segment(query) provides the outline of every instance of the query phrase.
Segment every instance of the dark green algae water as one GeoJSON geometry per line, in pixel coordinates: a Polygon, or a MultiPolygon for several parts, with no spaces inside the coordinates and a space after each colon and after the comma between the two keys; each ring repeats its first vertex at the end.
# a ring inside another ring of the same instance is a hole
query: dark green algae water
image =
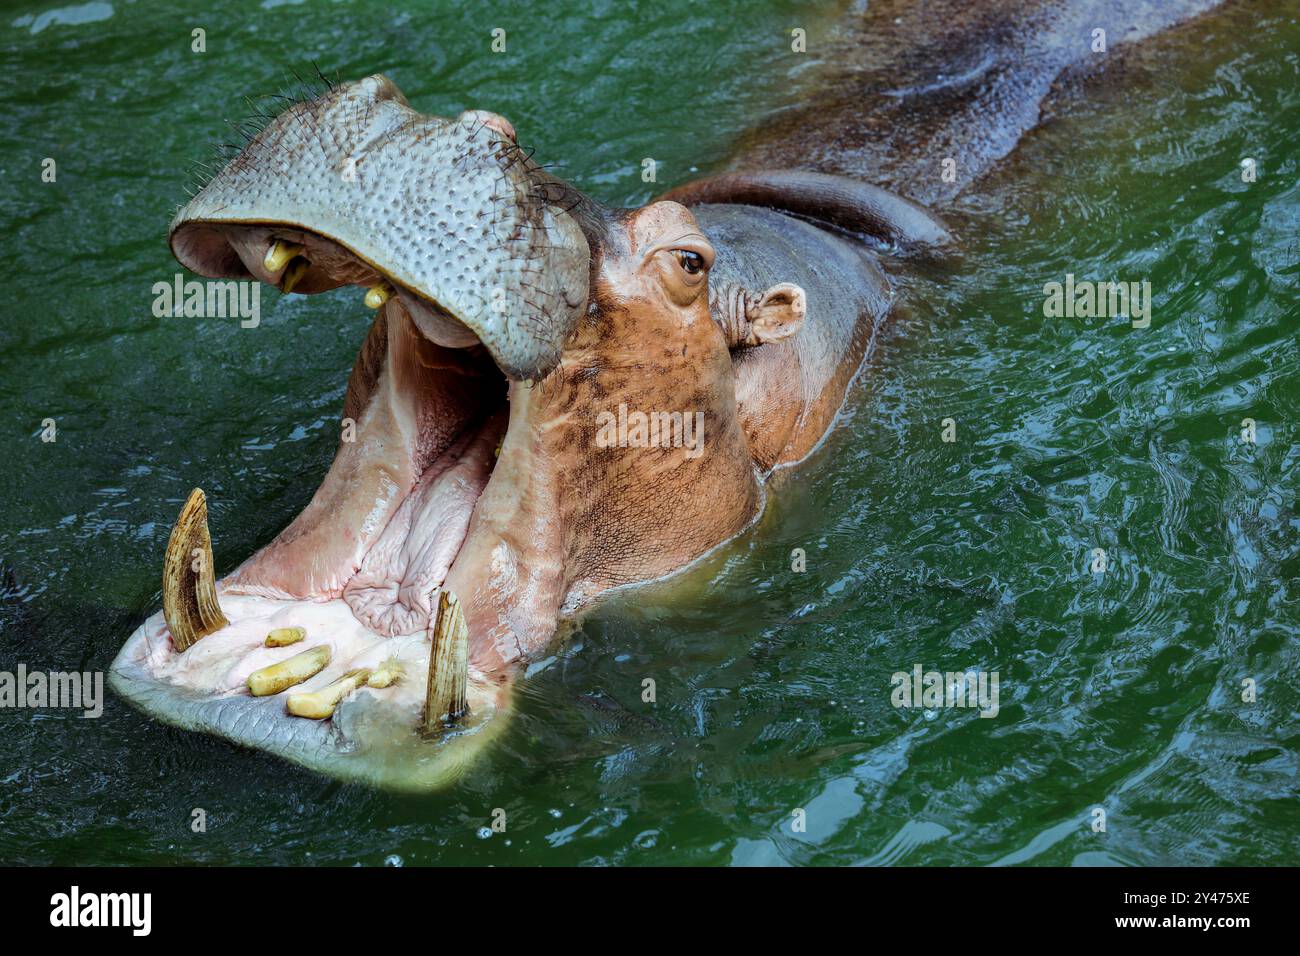
{"type": "MultiPolygon", "coordinates": [[[[842,423],[814,458],[776,484],[757,527],[677,581],[622,593],[584,621],[523,686],[521,708],[501,743],[455,789],[416,799],[340,784],[200,735],[166,729],[111,698],[98,721],[62,711],[0,710],[0,861],[9,863],[1294,864],[1300,846],[1296,633],[1300,614],[1300,26],[1271,3],[1252,30],[1208,29],[1204,45],[1154,74],[1087,88],[1081,104],[1031,136],[959,209],[965,256],[947,268],[892,266],[903,305],[852,393],[842,423]],[[1076,277],[1150,279],[1155,302],[1150,329],[1134,330],[1121,319],[1044,319],[1041,286],[1076,277]],[[890,674],[915,666],[996,670],[1000,675],[1000,714],[894,709],[890,674]],[[653,711],[640,703],[641,680],[653,677],[658,694],[653,711]],[[497,806],[508,811],[504,834],[483,832],[497,806]],[[1242,443],[1241,419],[1257,420],[1257,443],[1242,443]],[[207,833],[191,832],[191,810],[207,811],[207,833]],[[807,571],[790,572],[790,550],[804,548],[807,571]],[[1259,162],[1256,182],[1241,182],[1245,156],[1259,162]],[[1109,556],[1105,574],[1090,572],[1093,548],[1109,556]],[[942,419],[957,423],[957,442],[941,442],[942,419]],[[792,809],[806,810],[807,832],[792,832],[792,809]],[[1092,831],[1093,808],[1107,811],[1107,832],[1092,831]],[[1257,683],[1254,703],[1241,701],[1241,680],[1257,683]]],[[[157,606],[162,555],[171,522],[191,486],[208,490],[219,570],[225,572],[289,521],[306,504],[330,461],[348,368],[366,329],[365,309],[348,295],[264,297],[262,323],[153,318],[152,283],[171,279],[164,232],[191,166],[245,112],[240,96],[274,91],[313,62],[345,78],[388,72],[420,109],[452,116],[466,107],[504,112],[562,175],[607,203],[641,203],[659,189],[717,166],[738,134],[789,97],[813,61],[831,17],[781,3],[550,5],[515,12],[500,4],[211,4],[202,14],[151,2],[11,7],[0,22],[0,262],[8,279],[0,329],[0,669],[105,669],[128,632],[157,606]],[[789,54],[788,28],[808,28],[814,57],[789,54]],[[508,54],[490,55],[490,30],[507,29],[508,54]],[[641,159],[659,161],[659,185],[640,181],[641,159]],[[191,52],[191,29],[206,29],[207,53],[191,52]],[[41,420],[56,419],[58,440],[40,442],[41,420]],[[54,184],[40,181],[42,158],[55,157],[54,184]]]]}

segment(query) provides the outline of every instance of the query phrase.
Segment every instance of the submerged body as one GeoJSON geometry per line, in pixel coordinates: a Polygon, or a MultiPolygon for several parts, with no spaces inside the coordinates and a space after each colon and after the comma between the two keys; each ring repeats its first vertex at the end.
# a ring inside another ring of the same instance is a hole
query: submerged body
{"type": "Polygon", "coordinates": [[[1074,80],[1108,66],[1123,51],[1219,5],[1223,0],[928,0],[871,0],[844,20],[820,52],[821,64],[797,106],[773,114],[740,139],[729,164],[733,169],[799,168],[862,179],[938,209],[974,184],[1068,97],[1074,80]]]}
{"type": "Polygon", "coordinates": [[[172,539],[163,611],[134,633],[113,666],[117,690],[164,720],[257,746],[334,775],[409,789],[434,787],[456,773],[502,726],[517,670],[548,647],[559,621],[607,589],[669,575],[745,529],[763,508],[763,481],[773,468],[803,459],[827,431],[894,298],[878,252],[940,251],[951,240],[941,221],[910,202],[854,180],[776,171],[692,183],[639,210],[607,210],[545,173],[517,148],[509,122],[478,110],[449,121],[414,113],[387,79],[374,77],[335,88],[279,117],[176,216],[172,247],[183,264],[206,276],[250,277],[307,293],[356,284],[381,306],[352,372],[343,411],[345,437],[328,474],[307,508],[278,537],[213,586],[220,610],[203,614],[205,568],[185,577],[189,555],[206,547],[206,523],[172,539]],[[431,740],[415,731],[448,714],[429,714],[440,593],[454,593],[464,614],[468,647],[460,679],[469,712],[431,740]],[[286,699],[390,662],[405,676],[383,686],[355,686],[323,721],[290,715],[286,699]],[[250,674],[295,655],[328,646],[330,662],[303,682],[260,698],[247,692],[250,674]],[[693,441],[607,440],[608,415],[699,422],[693,441]],[[290,647],[267,647],[270,630],[302,626],[308,636],[290,647]]]}

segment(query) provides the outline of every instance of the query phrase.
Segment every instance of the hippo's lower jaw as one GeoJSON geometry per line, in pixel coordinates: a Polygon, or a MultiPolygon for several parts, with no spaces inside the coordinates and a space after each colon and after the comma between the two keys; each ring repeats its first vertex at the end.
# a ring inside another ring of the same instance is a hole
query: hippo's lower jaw
{"type": "MultiPolygon", "coordinates": [[[[110,683],[120,695],[164,722],[256,747],[329,775],[400,790],[428,790],[449,782],[502,726],[510,695],[513,648],[497,649],[477,610],[462,675],[468,712],[449,726],[427,712],[438,598],[469,537],[474,508],[491,478],[505,430],[504,382],[465,355],[463,367],[447,361],[429,375],[476,382],[483,394],[455,403],[440,389],[438,408],[409,398],[429,392],[391,389],[417,356],[427,357],[437,349],[409,334],[410,321],[391,305],[376,327],[407,326],[406,343],[394,333],[370,396],[356,422],[357,442],[341,442],[339,456],[313,502],[289,529],[218,585],[213,580],[202,493],[193,496],[198,517],[181,517],[164,563],[164,607],[132,634],[111,668],[110,683]],[[344,697],[325,720],[292,715],[291,696],[318,691],[347,674],[384,669],[399,676],[382,688],[362,685],[344,697]],[[252,696],[249,674],[314,648],[329,648],[329,664],[307,679],[271,696],[252,696]],[[288,646],[268,647],[268,634],[282,628],[301,628],[306,635],[288,646]],[[204,586],[210,589],[211,607],[202,610],[204,586]]],[[[492,601],[479,592],[484,570],[469,565],[459,571],[459,588],[481,608],[492,601]]],[[[480,532],[499,555],[512,552],[487,529],[480,532]]],[[[544,610],[536,623],[546,631],[544,610]]]]}
{"type": "Polygon", "coordinates": [[[113,664],[109,681],[116,692],[149,714],[183,729],[207,732],[241,745],[262,749],[313,770],[338,778],[403,791],[426,791],[451,783],[503,726],[510,701],[510,680],[469,667],[467,692],[468,714],[433,739],[422,732],[431,644],[423,633],[387,639],[363,627],[340,599],[318,603],[280,601],[248,595],[225,594],[221,605],[233,622],[182,653],[175,652],[161,613],[150,618],[132,635],[113,664]],[[399,662],[404,675],[390,687],[363,687],[343,698],[327,721],[288,715],[285,701],[291,695],[324,687],[348,671],[390,665],[399,662]],[[297,653],[309,645],[331,647],[332,662],[312,679],[273,696],[251,697],[246,682],[248,673],[297,653]],[[290,622],[306,629],[311,638],[282,650],[263,647],[267,631],[290,622]]]}
{"type": "Polygon", "coordinates": [[[273,282],[289,267],[280,251],[288,243],[310,267],[317,287],[346,283],[388,290],[349,382],[342,437],[334,464],[309,505],[288,528],[219,584],[213,580],[205,500],[196,490],[177,523],[165,559],[163,608],[129,638],[111,668],[114,690],[148,713],[168,723],[264,750],[331,776],[400,790],[423,791],[449,783],[505,724],[515,664],[553,632],[560,596],[535,570],[546,566],[543,542],[523,529],[518,541],[507,526],[513,516],[498,504],[525,496],[516,479],[529,471],[527,434],[515,441],[508,427],[510,394],[526,407],[528,386],[508,381],[472,332],[432,301],[394,290],[393,279],[352,257],[331,239],[300,230],[254,226],[208,229],[205,241],[257,253],[250,271],[273,282]],[[440,593],[464,600],[466,651],[447,678],[463,687],[465,713],[430,713],[430,695],[439,675],[432,663],[440,593]],[[328,664],[278,693],[255,697],[248,678],[263,668],[327,647],[328,664]],[[342,678],[381,670],[398,678],[373,687],[362,677],[323,718],[293,714],[294,696],[319,692],[342,678]],[[267,646],[272,630],[301,628],[305,635],[288,646],[267,646]],[[478,510],[485,497],[499,506],[478,510]]]}

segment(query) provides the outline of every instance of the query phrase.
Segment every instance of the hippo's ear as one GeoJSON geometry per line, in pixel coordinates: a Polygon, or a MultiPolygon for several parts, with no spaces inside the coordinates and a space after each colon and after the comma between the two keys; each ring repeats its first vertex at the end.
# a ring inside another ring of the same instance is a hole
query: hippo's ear
{"type": "Polygon", "coordinates": [[[802,325],[807,312],[806,295],[802,287],[792,283],[782,283],[772,286],[760,294],[751,293],[741,285],[733,282],[724,282],[710,289],[710,311],[724,333],[729,348],[734,349],[755,346],[788,338],[797,332],[802,325]]]}
{"type": "Polygon", "coordinates": [[[755,307],[748,312],[750,326],[746,344],[760,344],[782,340],[796,333],[802,325],[806,315],[806,295],[801,287],[792,283],[780,283],[769,288],[763,293],[755,307]]]}

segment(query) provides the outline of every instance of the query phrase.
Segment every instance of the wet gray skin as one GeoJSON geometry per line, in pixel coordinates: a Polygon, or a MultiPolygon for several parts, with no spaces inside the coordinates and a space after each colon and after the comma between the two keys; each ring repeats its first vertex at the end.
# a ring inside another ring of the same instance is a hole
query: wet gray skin
{"type": "Polygon", "coordinates": [[[867,245],[844,234],[878,229],[882,242],[948,241],[945,229],[918,206],[825,180],[753,187],[730,206],[725,187],[704,190],[696,217],[675,201],[609,211],[543,171],[514,142],[514,129],[499,115],[474,110],[449,121],[414,112],[389,80],[372,76],[287,109],[206,185],[172,221],[174,254],[191,271],[283,286],[294,270],[294,292],[386,284],[394,294],[379,313],[351,374],[343,416],[356,418],[358,441],[344,444],[309,507],[267,545],[217,584],[228,625],[177,654],[164,620],[156,613],[130,637],[111,669],[114,689],[157,719],[263,749],[326,774],[406,790],[427,790],[453,779],[506,723],[514,679],[554,638],[558,622],[610,589],[669,575],[742,531],[759,515],[763,481],[776,467],[803,459],[825,433],[892,302],[892,290],[867,245]],[[293,691],[314,691],[351,669],[395,658],[406,668],[396,689],[361,689],[343,700],[331,720],[288,716],[284,694],[254,699],[244,687],[250,671],[320,643],[332,647],[331,665],[293,691]],[[469,719],[433,737],[419,733],[430,647],[430,589],[444,586],[462,600],[470,636],[469,719]],[[639,408],[700,409],[708,438],[702,455],[682,457],[681,448],[660,455],[595,446],[596,411],[623,403],[639,408]],[[764,289],[797,285],[807,299],[785,336],[757,347],[742,347],[764,289]],[[670,242],[662,264],[673,295],[660,295],[657,232],[707,250],[714,272],[698,288],[670,242]],[[268,627],[303,624],[310,634],[301,645],[273,651],[260,645],[268,627]],[[789,197],[792,214],[745,204],[755,187],[789,197]],[[275,242],[301,247],[297,258],[268,268],[267,254],[275,242]]]}

